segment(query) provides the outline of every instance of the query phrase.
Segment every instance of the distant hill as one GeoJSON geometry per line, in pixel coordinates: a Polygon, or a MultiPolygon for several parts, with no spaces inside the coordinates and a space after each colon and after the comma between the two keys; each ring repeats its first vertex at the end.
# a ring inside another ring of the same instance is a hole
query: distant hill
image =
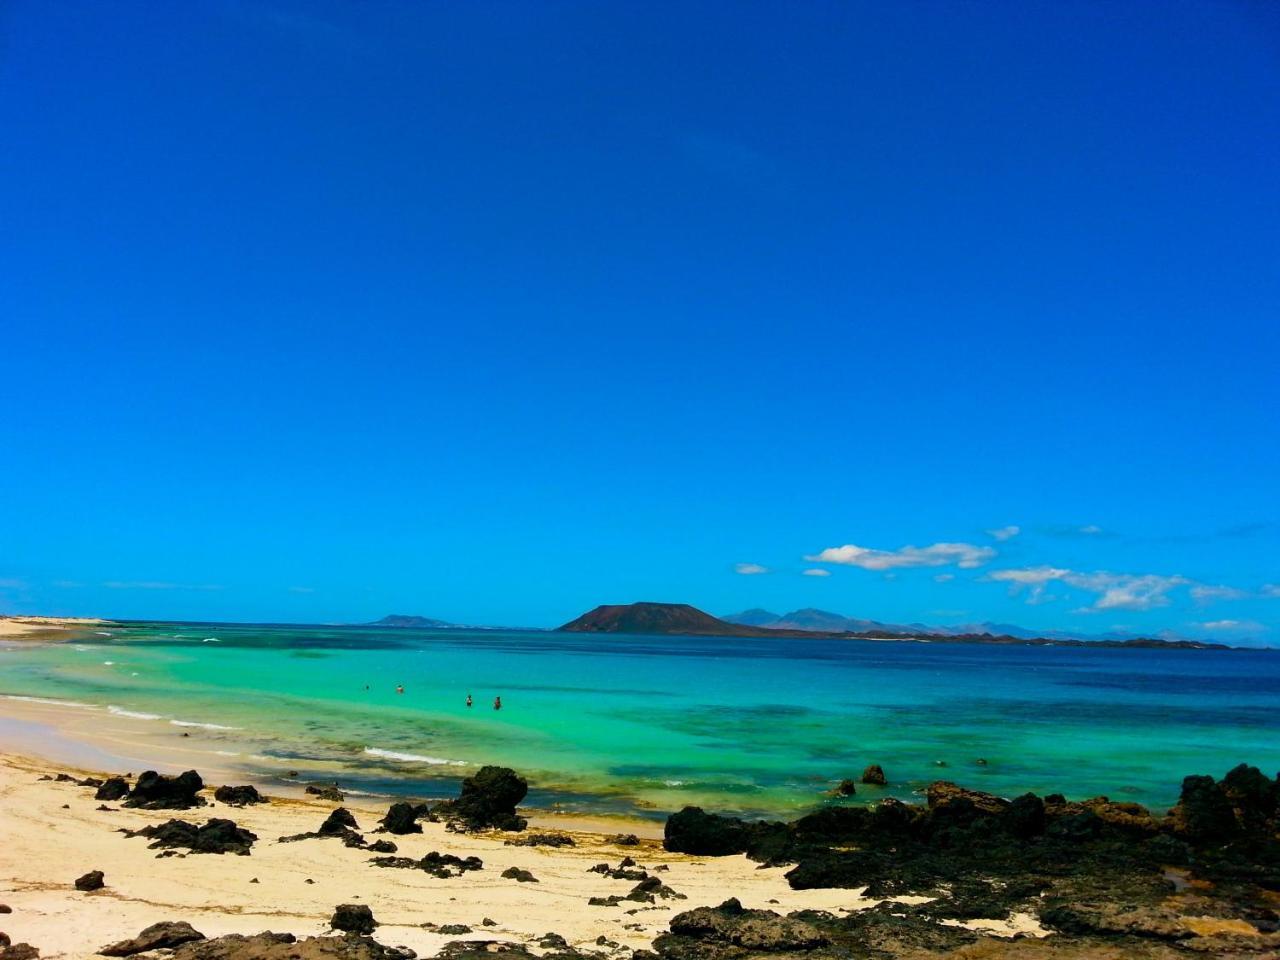
{"type": "Polygon", "coordinates": [[[753,608],[736,614],[726,615],[719,618],[727,622],[740,625],[764,627],[774,625],[783,619],[782,615],[760,608],[753,608]]]}
{"type": "Polygon", "coordinates": [[[368,625],[379,626],[426,629],[443,629],[458,628],[459,625],[441,620],[418,616],[391,614],[368,625]]]}
{"type": "MultiPolygon", "coordinates": [[[[715,617],[687,604],[638,602],[630,604],[599,606],[557,629],[567,632],[702,636],[821,638],[860,640],[947,643],[975,643],[995,645],[1034,645],[1206,649],[1229,649],[1223,645],[1196,641],[1143,638],[1092,641],[1041,637],[1022,637],[988,632],[944,633],[918,629],[921,625],[893,629],[816,630],[782,626],[793,614],[778,619],[779,627],[736,623],[715,617]]],[[[795,611],[796,620],[790,622],[807,623],[828,622],[834,617],[845,623],[869,624],[875,621],[860,621],[816,611],[795,611]]],[[[768,611],[747,611],[744,615],[757,619],[768,611]]]]}
{"type": "Polygon", "coordinates": [[[687,604],[638,602],[630,604],[600,606],[557,629],[567,632],[617,633],[632,634],[704,636],[774,637],[783,636],[801,637],[810,635],[803,631],[790,631],[729,623],[687,604]]]}

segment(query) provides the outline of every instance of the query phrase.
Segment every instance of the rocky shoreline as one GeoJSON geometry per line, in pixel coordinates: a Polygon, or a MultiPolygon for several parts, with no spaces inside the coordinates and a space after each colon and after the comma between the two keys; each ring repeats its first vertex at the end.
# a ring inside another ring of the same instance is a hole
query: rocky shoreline
{"type": "MultiPolygon", "coordinates": [[[[210,805],[199,773],[109,777],[42,776],[52,787],[76,789],[99,812],[151,816],[144,826],[115,828],[127,845],[144,841],[158,859],[193,857],[209,865],[256,856],[264,843],[363,852],[378,875],[428,878],[462,895],[474,878],[495,877],[470,895],[472,908],[485,916],[470,923],[416,922],[435,937],[430,953],[452,960],[551,958],[555,960],[746,960],[750,958],[1074,958],[1277,957],[1280,951],[1280,782],[1242,764],[1221,777],[1187,776],[1178,805],[1159,817],[1133,803],[1028,794],[1009,800],[937,780],[921,805],[887,800],[870,807],[833,804],[790,823],[747,821],[686,808],[668,818],[661,851],[624,834],[606,842],[635,852],[585,867],[586,846],[602,840],[529,831],[518,810],[528,786],[513,770],[488,766],[465,781],[457,799],[432,803],[394,802],[378,820],[335,807],[317,828],[272,839],[237,822],[274,803],[251,786],[223,785],[212,792],[214,803],[236,812],[197,823],[168,815],[210,805]],[[559,895],[557,910],[590,911],[595,940],[554,932],[514,937],[488,914],[517,908],[509,891],[541,891],[549,869],[578,871],[569,901],[559,895]],[[720,881],[720,901],[685,885],[718,863],[742,863],[743,856],[767,871],[780,872],[792,892],[850,894],[858,906],[784,908],[776,897],[744,907],[733,884],[720,881]],[[592,875],[619,892],[587,897],[592,875]],[[428,842],[455,845],[455,849],[403,850],[402,845],[428,842]],[[526,857],[493,865],[490,857],[526,857]],[[360,818],[378,838],[361,833],[360,818]]],[[[397,932],[388,942],[384,900],[367,896],[335,904],[323,925],[328,932],[230,932],[207,936],[198,929],[217,913],[151,922],[134,935],[94,945],[97,955],[222,960],[335,958],[401,960],[428,953],[401,945],[403,917],[390,922],[397,932]]],[[[74,882],[75,896],[116,896],[117,868],[103,862],[74,882]]],[[[35,960],[40,946],[0,935],[0,960],[35,960]]],[[[346,875],[347,888],[361,889],[360,874],[346,875]]],[[[877,767],[863,775],[878,783],[885,775],[877,767]]],[[[324,802],[343,802],[335,787],[324,802]]]]}

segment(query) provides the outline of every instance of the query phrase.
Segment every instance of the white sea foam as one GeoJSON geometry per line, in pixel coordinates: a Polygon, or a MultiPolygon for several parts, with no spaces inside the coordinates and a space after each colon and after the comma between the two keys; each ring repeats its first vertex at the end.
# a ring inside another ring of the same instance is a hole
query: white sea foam
{"type": "Polygon", "coordinates": [[[211,723],[177,720],[169,720],[172,725],[183,727],[199,728],[212,730],[228,731],[238,729],[234,727],[211,723]]]}
{"type": "Polygon", "coordinates": [[[96,635],[105,636],[109,637],[113,635],[111,632],[105,631],[95,631],[96,635]]]}
{"type": "Polygon", "coordinates": [[[85,709],[97,709],[96,705],[83,702],[17,695],[5,695],[6,699],[17,701],[85,709]]]}
{"type": "Polygon", "coordinates": [[[214,753],[221,756],[231,757],[235,757],[240,755],[238,752],[232,751],[216,750],[214,753]]]}
{"type": "Polygon", "coordinates": [[[681,780],[663,780],[664,785],[671,787],[679,787],[685,785],[685,782],[681,780]]]}
{"type": "Polygon", "coordinates": [[[86,652],[89,648],[85,646],[79,645],[74,645],[72,648],[78,652],[86,652]]]}
{"type": "Polygon", "coordinates": [[[111,661],[107,660],[109,661],[103,661],[103,665],[110,666],[115,665],[115,661],[111,661]]]}
{"type": "Polygon", "coordinates": [[[148,713],[132,711],[113,705],[108,705],[108,712],[114,715],[133,719],[146,720],[155,720],[162,719],[160,715],[148,713]]]}
{"type": "Polygon", "coordinates": [[[453,760],[444,758],[385,750],[379,748],[365,747],[364,753],[371,756],[400,761],[422,763],[438,765],[463,766],[467,765],[465,761],[453,760]]]}
{"type": "Polygon", "coordinates": [[[213,637],[209,637],[202,640],[203,643],[214,642],[220,642],[219,638],[213,637]]]}

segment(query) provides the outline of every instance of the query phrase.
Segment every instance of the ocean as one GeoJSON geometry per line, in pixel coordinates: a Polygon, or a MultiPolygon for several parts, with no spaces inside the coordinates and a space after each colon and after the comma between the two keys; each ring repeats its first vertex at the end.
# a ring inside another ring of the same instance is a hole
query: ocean
{"type": "Polygon", "coordinates": [[[931,780],[946,779],[1005,796],[1031,791],[1081,797],[1102,794],[1163,809],[1175,802],[1184,774],[1220,774],[1242,761],[1274,774],[1280,767],[1280,652],[1068,648],[806,639],[704,638],[356,627],[125,623],[105,625],[72,642],[0,647],[0,695],[76,702],[157,733],[193,732],[217,759],[265,779],[336,780],[359,791],[420,796],[449,796],[466,773],[488,762],[511,766],[530,779],[532,804],[588,813],[625,813],[657,817],[688,804],[749,815],[794,816],[830,802],[869,803],[887,796],[913,800],[931,780]],[[853,800],[832,800],[830,788],[873,762],[883,766],[891,782],[884,788],[860,786],[853,800]]]}

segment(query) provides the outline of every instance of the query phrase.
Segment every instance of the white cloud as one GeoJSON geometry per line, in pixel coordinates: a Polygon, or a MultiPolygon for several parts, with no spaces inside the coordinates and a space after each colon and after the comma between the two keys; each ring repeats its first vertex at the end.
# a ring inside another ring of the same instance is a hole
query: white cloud
{"type": "Polygon", "coordinates": [[[1271,599],[1280,598],[1280,584],[1264,584],[1259,591],[1260,596],[1271,599]]]}
{"type": "Polygon", "coordinates": [[[221,585],[209,584],[196,585],[157,581],[107,581],[101,585],[108,589],[131,590],[200,590],[205,591],[222,589],[221,585]]]}
{"type": "Polygon", "coordinates": [[[1214,621],[1203,622],[1197,625],[1207,630],[1246,631],[1261,631],[1266,629],[1263,624],[1250,620],[1223,619],[1214,621]]]}
{"type": "Polygon", "coordinates": [[[1081,612],[1096,612],[1110,610],[1147,610],[1168,605],[1170,601],[1167,594],[1175,588],[1193,583],[1186,578],[1179,576],[1119,574],[1102,571],[1088,573],[1046,566],[993,571],[987,579],[1010,583],[1012,593],[1028,590],[1028,602],[1042,601],[1045,587],[1052,582],[1060,582],[1098,596],[1090,607],[1082,608],[1081,612]]]}
{"type": "Polygon", "coordinates": [[[815,577],[826,577],[830,576],[830,571],[820,568],[811,568],[805,570],[802,572],[804,576],[815,577]]]}
{"type": "Polygon", "coordinates": [[[1099,526],[1095,524],[1089,524],[1078,528],[1078,533],[1086,535],[1098,535],[1103,533],[1103,529],[1099,526]]]}
{"type": "Polygon", "coordinates": [[[1206,604],[1219,600],[1227,600],[1240,599],[1248,596],[1245,591],[1225,585],[1213,585],[1197,584],[1190,588],[1189,594],[1197,603],[1206,604]]]}
{"type": "Polygon", "coordinates": [[[951,573],[943,573],[934,576],[934,580],[939,583],[948,582],[955,579],[955,575],[951,573]]]}
{"type": "Polygon", "coordinates": [[[734,570],[737,574],[744,575],[757,575],[766,574],[770,572],[768,568],[756,563],[750,563],[745,562],[735,564],[734,570]]]}
{"type": "Polygon", "coordinates": [[[907,546],[895,551],[883,551],[850,544],[839,547],[826,548],[818,554],[804,557],[809,561],[855,566],[863,569],[880,571],[908,567],[933,567],[955,565],[961,568],[973,568],[981,565],[996,555],[996,551],[992,548],[963,543],[940,542],[924,547],[907,546]]]}
{"type": "Polygon", "coordinates": [[[998,541],[1003,542],[1017,536],[1021,531],[1020,527],[1016,525],[1009,525],[1003,527],[987,531],[988,535],[998,541]]]}
{"type": "Polygon", "coordinates": [[[18,578],[0,578],[0,589],[20,590],[26,588],[26,582],[18,578]]]}

